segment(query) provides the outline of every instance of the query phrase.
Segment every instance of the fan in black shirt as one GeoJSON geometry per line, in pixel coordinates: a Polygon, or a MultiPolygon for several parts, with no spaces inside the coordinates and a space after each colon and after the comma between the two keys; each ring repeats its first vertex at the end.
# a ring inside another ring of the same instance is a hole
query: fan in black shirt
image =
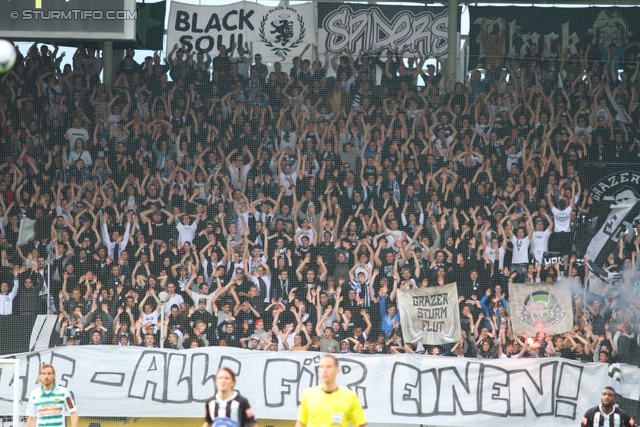
{"type": "Polygon", "coordinates": [[[174,219],[173,215],[165,210],[159,210],[153,211],[152,218],[151,220],[148,216],[152,211],[148,210],[141,213],[140,217],[143,223],[147,223],[149,227],[148,233],[154,243],[161,244],[168,241],[172,235],[170,234],[176,229],[170,225],[174,219]]]}

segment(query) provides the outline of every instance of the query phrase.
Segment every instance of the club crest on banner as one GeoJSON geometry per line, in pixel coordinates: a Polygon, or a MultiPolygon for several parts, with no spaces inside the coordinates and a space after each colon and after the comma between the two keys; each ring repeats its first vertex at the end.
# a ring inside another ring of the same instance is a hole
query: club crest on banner
{"type": "Polygon", "coordinates": [[[588,191],[588,195],[596,202],[605,202],[613,204],[620,204],[629,201],[624,198],[631,197],[640,198],[636,189],[640,186],[640,172],[629,170],[622,170],[611,174],[604,177],[591,185],[588,191]]]}
{"type": "Polygon", "coordinates": [[[619,11],[614,10],[612,11],[604,9],[598,15],[592,26],[588,31],[591,36],[592,34],[592,44],[605,44],[610,43],[614,45],[618,43],[625,45],[630,43],[633,32],[629,31],[630,26],[619,11]]]}
{"type": "Polygon", "coordinates": [[[566,312],[553,293],[543,290],[533,292],[527,296],[522,304],[521,311],[518,315],[521,321],[531,328],[538,330],[549,330],[559,324],[566,315],[566,312]]]}
{"type": "Polygon", "coordinates": [[[303,17],[295,9],[288,7],[277,7],[270,10],[261,18],[258,30],[260,41],[277,56],[282,60],[285,60],[288,54],[305,40],[306,30],[303,17]]]}

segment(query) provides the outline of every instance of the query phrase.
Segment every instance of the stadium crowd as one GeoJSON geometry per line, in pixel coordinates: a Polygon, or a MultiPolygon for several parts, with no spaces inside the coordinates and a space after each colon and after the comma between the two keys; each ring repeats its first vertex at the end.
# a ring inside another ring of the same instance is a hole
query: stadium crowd
{"type": "MultiPolygon", "coordinates": [[[[138,64],[131,49],[119,64],[112,88],[101,83],[102,61],[99,48],[80,46],[68,61],[54,47],[34,44],[0,80],[0,109],[2,273],[0,316],[55,313],[59,318],[51,345],[136,345],[179,349],[204,346],[231,346],[263,351],[302,350],[341,353],[419,353],[465,357],[563,357],[584,361],[639,363],[638,328],[640,323],[639,224],[634,224],[602,268],[624,272],[622,283],[596,294],[574,291],[574,331],[556,336],[513,336],[509,314],[508,283],[552,281],[563,275],[583,283],[585,272],[575,245],[577,226],[590,218],[593,203],[578,172],[586,162],[640,161],[638,91],[638,64],[632,55],[621,57],[611,48],[587,45],[574,57],[560,51],[555,59],[543,59],[534,45],[525,58],[495,56],[482,59],[463,82],[449,82],[440,57],[438,70],[424,57],[407,55],[405,49],[323,56],[306,48],[286,72],[278,61],[270,72],[259,54],[246,46],[221,47],[215,56],[174,46],[163,61],[157,53],[138,64]],[[463,337],[456,345],[433,346],[403,343],[396,303],[396,290],[442,285],[457,282],[463,337]],[[167,291],[165,336],[161,336],[159,292],[167,291]],[[557,262],[545,262],[547,252],[556,254],[557,262]]],[[[487,46],[497,43],[496,34],[484,35],[487,46]]]]}

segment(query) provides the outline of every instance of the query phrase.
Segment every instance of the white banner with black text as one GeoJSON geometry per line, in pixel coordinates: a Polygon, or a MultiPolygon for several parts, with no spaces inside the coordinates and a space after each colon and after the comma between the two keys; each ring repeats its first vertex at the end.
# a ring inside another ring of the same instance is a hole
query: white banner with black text
{"type": "Polygon", "coordinates": [[[182,45],[190,52],[194,50],[210,52],[211,57],[217,56],[219,45],[224,45],[228,48],[234,43],[243,47],[245,42],[253,43],[253,53],[260,53],[264,57],[275,57],[281,60],[298,55],[307,44],[316,42],[314,15],[314,8],[312,2],[287,6],[271,7],[248,1],[219,6],[195,5],[172,1],[167,32],[167,50],[171,50],[175,44],[182,45]]]}
{"type": "MultiPolygon", "coordinates": [[[[583,364],[560,358],[485,360],[415,355],[375,355],[337,354],[342,369],[337,381],[356,392],[370,422],[384,423],[458,425],[513,422],[531,427],[576,423],[588,408],[599,403],[601,391],[610,381],[606,364],[583,364]]],[[[237,388],[250,402],[258,418],[295,420],[303,390],[319,381],[317,371],[320,353],[288,351],[275,353],[215,347],[175,351],[135,347],[85,346],[60,348],[20,355],[21,363],[20,393],[24,413],[29,392],[37,386],[38,369],[41,362],[54,364],[58,383],[71,389],[81,416],[98,417],[113,416],[115,407],[119,417],[197,417],[204,414],[204,403],[214,395],[214,375],[221,366],[227,366],[237,373],[237,388]]],[[[11,415],[13,369],[0,369],[0,415],[11,415]]]]}
{"type": "Polygon", "coordinates": [[[426,345],[440,345],[454,343],[460,340],[461,336],[460,327],[460,314],[458,304],[458,295],[456,283],[441,286],[413,289],[398,289],[398,307],[401,320],[401,327],[404,341],[411,343],[421,342],[426,345]]]}
{"type": "MultiPolygon", "coordinates": [[[[417,58],[418,53],[424,56],[446,56],[449,48],[448,31],[448,7],[417,5],[377,5],[366,4],[324,2],[318,2],[318,39],[319,51],[333,54],[345,51],[355,54],[359,52],[376,52],[380,50],[401,51],[405,50],[417,58]]],[[[451,46],[456,46],[454,40],[451,46]]],[[[457,13],[462,13],[460,8],[457,13]]]]}

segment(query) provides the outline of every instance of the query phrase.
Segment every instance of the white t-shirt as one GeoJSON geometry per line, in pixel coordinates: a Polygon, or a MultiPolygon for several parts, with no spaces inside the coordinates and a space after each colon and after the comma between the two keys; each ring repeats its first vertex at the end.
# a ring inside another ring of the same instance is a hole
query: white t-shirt
{"type": "MultiPolygon", "coordinates": [[[[365,280],[369,280],[369,277],[367,272],[364,266],[358,266],[355,271],[354,273],[356,278],[361,271],[365,276],[365,280]]],[[[367,263],[366,266],[371,272],[373,269],[373,267],[371,263],[367,263]]]]}
{"type": "Polygon", "coordinates": [[[231,63],[236,63],[238,66],[238,74],[242,75],[245,79],[250,77],[249,76],[250,63],[251,59],[249,57],[245,56],[239,56],[231,58],[231,63]]]}
{"type": "Polygon", "coordinates": [[[506,354],[504,353],[503,352],[499,358],[505,358],[503,359],[510,358],[512,359],[519,358],[519,355],[517,354],[512,354],[510,357],[506,354]]]}
{"type": "Polygon", "coordinates": [[[394,243],[395,244],[396,240],[401,238],[402,236],[402,231],[400,230],[395,230],[395,231],[388,228],[387,227],[386,232],[390,234],[387,238],[388,248],[393,248],[394,243]]]}
{"type": "Polygon", "coordinates": [[[444,154],[446,154],[449,147],[453,142],[454,138],[451,136],[446,137],[444,141],[438,138],[434,135],[430,138],[430,140],[433,144],[435,142],[444,154]]]}
{"type": "Polygon", "coordinates": [[[155,310],[148,314],[144,312],[140,314],[142,321],[143,326],[142,331],[143,333],[147,333],[148,327],[149,326],[153,325],[153,330],[149,331],[150,332],[155,333],[157,328],[156,326],[158,321],[160,318],[160,313],[156,310],[155,310]],[[151,325],[144,326],[144,325],[150,323],[151,325]]]}
{"type": "Polygon", "coordinates": [[[515,154],[511,154],[507,153],[506,155],[507,159],[506,164],[506,169],[508,172],[511,171],[511,166],[518,163],[518,159],[522,157],[522,154],[523,153],[519,152],[515,154]]]}
{"type": "MultiPolygon", "coordinates": [[[[301,246],[302,244],[302,238],[306,235],[309,239],[309,244],[312,245],[314,241],[315,235],[314,231],[310,228],[301,233],[298,237],[298,241],[301,246]]],[[[298,227],[295,232],[296,234],[302,230],[302,228],[298,227]]]]}
{"type": "Polygon", "coordinates": [[[280,176],[280,181],[279,185],[284,186],[286,190],[285,195],[287,196],[291,196],[292,192],[290,188],[292,185],[296,187],[297,179],[298,178],[296,173],[292,171],[291,173],[287,174],[284,171],[280,173],[279,178],[280,176]]]}
{"type": "MultiPolygon", "coordinates": [[[[76,161],[80,159],[84,162],[86,167],[91,167],[93,164],[91,156],[89,152],[84,150],[80,152],[74,150],[69,154],[68,163],[68,168],[73,169],[76,161]]],[[[75,140],[74,145],[75,147],[75,140]]]]}
{"type": "Polygon", "coordinates": [[[215,296],[215,292],[211,293],[208,295],[201,294],[194,292],[192,292],[191,297],[193,301],[194,306],[197,308],[199,303],[199,300],[202,298],[206,299],[206,305],[205,310],[211,314],[214,314],[213,311],[211,302],[215,296]]]}
{"type": "Polygon", "coordinates": [[[179,223],[176,227],[178,231],[179,235],[179,244],[182,244],[186,242],[192,243],[196,233],[197,229],[197,224],[194,222],[187,226],[181,223],[179,223]]]}
{"type": "MultiPolygon", "coordinates": [[[[294,332],[287,336],[286,340],[289,347],[290,350],[295,344],[294,345],[294,340],[296,333],[294,332]]],[[[279,335],[277,336],[278,340],[278,351],[283,351],[284,347],[281,336],[279,335]]]]}
{"type": "Polygon", "coordinates": [[[524,264],[529,262],[528,256],[530,241],[527,235],[522,239],[518,239],[515,235],[510,238],[513,246],[512,264],[524,264]]]}
{"type": "Polygon", "coordinates": [[[563,210],[559,210],[555,205],[552,211],[554,218],[554,232],[570,232],[570,215],[572,211],[572,207],[570,205],[563,210]]]}
{"type": "Polygon", "coordinates": [[[484,253],[488,255],[488,257],[492,263],[496,261],[496,255],[498,256],[499,268],[501,271],[504,267],[504,261],[505,251],[503,247],[499,246],[497,250],[495,250],[491,247],[487,247],[484,252],[484,253]]]}
{"type": "Polygon", "coordinates": [[[168,300],[165,304],[165,314],[170,313],[172,304],[176,304],[179,308],[184,302],[183,298],[180,294],[176,294],[168,300]]]}
{"type": "Polygon", "coordinates": [[[538,263],[542,263],[544,252],[548,251],[548,244],[551,233],[547,228],[543,231],[534,231],[532,235],[532,240],[531,245],[533,254],[535,259],[538,263]]]}
{"type": "Polygon", "coordinates": [[[298,142],[297,135],[295,131],[282,131],[280,135],[280,148],[283,152],[286,147],[290,147],[293,153],[295,153],[296,146],[298,142]]]}
{"type": "Polygon", "coordinates": [[[75,148],[75,143],[77,138],[81,138],[85,143],[89,138],[89,134],[87,130],[83,128],[71,128],[67,130],[66,135],[69,139],[70,147],[70,151],[73,151],[75,148]]]}

